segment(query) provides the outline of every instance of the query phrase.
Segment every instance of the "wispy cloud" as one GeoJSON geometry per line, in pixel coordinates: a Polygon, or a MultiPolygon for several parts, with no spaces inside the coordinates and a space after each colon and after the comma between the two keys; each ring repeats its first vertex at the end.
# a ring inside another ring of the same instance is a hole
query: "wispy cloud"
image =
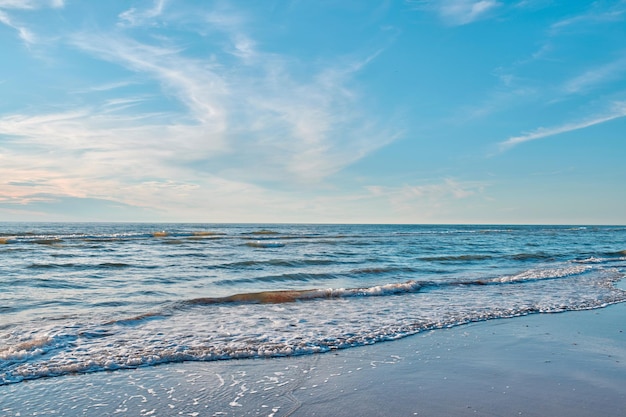
{"type": "Polygon", "coordinates": [[[526,9],[538,9],[546,7],[552,4],[553,0],[522,0],[513,5],[515,8],[526,9]]]}
{"type": "Polygon", "coordinates": [[[421,185],[407,185],[399,187],[370,186],[366,188],[374,195],[378,195],[399,196],[401,200],[424,199],[440,199],[444,197],[449,197],[457,199],[466,198],[475,194],[483,185],[471,183],[460,183],[457,181],[449,178],[440,182],[421,185]]]}
{"type": "MultiPolygon", "coordinates": [[[[598,54],[598,50],[591,44],[583,44],[575,37],[581,35],[576,29],[582,29],[582,36],[588,31],[602,30],[599,25],[626,20],[626,1],[618,2],[595,2],[586,8],[583,13],[563,19],[545,28],[538,28],[533,34],[540,37],[535,52],[519,58],[507,65],[500,66],[491,72],[500,81],[486,97],[482,105],[479,99],[465,111],[465,117],[470,118],[490,116],[497,112],[502,112],[515,106],[526,106],[534,102],[561,104],[578,99],[577,95],[588,95],[597,94],[599,88],[621,90],[620,83],[626,79],[626,49],[619,46],[619,37],[612,33],[618,33],[607,28],[608,39],[616,38],[617,42],[610,40],[599,53],[607,58],[596,58],[580,59],[591,52],[594,57],[598,54]],[[566,32],[555,29],[566,27],[573,29],[566,32]],[[571,43],[576,43],[576,48],[571,48],[571,43]],[[603,64],[599,59],[606,60],[603,64]]],[[[530,17],[534,8],[558,8],[550,0],[520,1],[513,6],[517,14],[523,13],[530,17]]],[[[533,136],[551,129],[541,129],[519,137],[533,136]]],[[[603,101],[606,105],[608,98],[597,97],[596,105],[603,101]]]]}
{"type": "MultiPolygon", "coordinates": [[[[268,180],[290,187],[295,183],[320,181],[399,137],[400,129],[382,122],[363,106],[354,79],[356,74],[377,58],[379,51],[360,57],[334,57],[328,65],[317,64],[303,71],[304,65],[294,57],[261,50],[257,41],[246,32],[248,20],[241,16],[227,13],[202,15],[192,18],[222,21],[220,25],[211,25],[210,33],[196,33],[212,52],[206,56],[192,57],[183,44],[163,35],[135,38],[138,28],[129,24],[150,26],[149,17],[159,15],[173,26],[182,23],[163,12],[164,2],[156,2],[151,10],[134,10],[126,16],[126,23],[106,32],[94,30],[63,35],[66,43],[78,51],[131,72],[130,81],[96,83],[93,87],[72,91],[70,103],[83,102],[76,94],[90,94],[90,106],[55,102],[56,111],[32,109],[0,116],[0,133],[5,139],[0,150],[0,179],[0,193],[14,204],[31,202],[43,195],[103,199],[137,207],[151,207],[202,218],[203,206],[211,202],[212,213],[223,213],[223,220],[242,218],[257,201],[264,201],[258,219],[278,221],[276,214],[291,203],[291,197],[264,188],[258,184],[268,180]],[[150,112],[143,99],[159,96],[163,110],[150,112]],[[144,86],[157,83],[161,91],[147,90],[144,86]],[[140,80],[141,88],[123,88],[140,80]]],[[[306,213],[304,205],[293,212],[306,213]]]]}
{"type": "Polygon", "coordinates": [[[488,16],[495,9],[501,5],[500,1],[492,0],[419,0],[416,2],[410,2],[419,8],[429,10],[435,11],[445,23],[452,26],[459,26],[468,24],[482,19],[488,16]]]}
{"type": "Polygon", "coordinates": [[[563,86],[563,90],[567,93],[572,94],[585,92],[597,86],[626,77],[626,57],[622,57],[622,58],[601,66],[589,70],[567,81],[563,86]]]}
{"type": "Polygon", "coordinates": [[[32,44],[36,42],[36,38],[33,32],[32,32],[27,28],[16,23],[10,18],[8,14],[0,10],[0,23],[4,24],[10,27],[18,32],[18,36],[28,45],[32,44]]]}
{"type": "Polygon", "coordinates": [[[271,175],[286,171],[303,180],[320,180],[396,139],[400,131],[382,127],[357,105],[358,93],[347,87],[353,76],[375,59],[379,51],[360,59],[339,59],[337,64],[311,71],[309,75],[294,75],[292,58],[262,51],[242,27],[247,19],[237,15],[233,16],[222,13],[209,13],[207,19],[214,23],[213,30],[221,31],[231,42],[218,41],[215,45],[217,49],[209,60],[187,58],[184,49],[162,38],[158,45],[144,44],[120,33],[116,36],[85,33],[75,35],[72,42],[75,46],[96,56],[157,80],[168,95],[176,97],[190,112],[185,116],[195,123],[198,129],[205,128],[210,133],[204,140],[221,142],[237,162],[233,165],[257,166],[261,172],[271,175]],[[260,167],[261,160],[271,166],[260,167]]]}
{"type": "Polygon", "coordinates": [[[589,119],[578,122],[567,123],[563,125],[546,128],[540,128],[525,134],[507,139],[499,144],[501,152],[519,144],[526,142],[545,138],[590,127],[611,121],[619,118],[626,117],[626,102],[618,102],[613,105],[612,110],[605,114],[599,115],[589,119]]]}
{"type": "Polygon", "coordinates": [[[32,30],[31,30],[24,25],[14,20],[6,11],[11,9],[22,10],[35,10],[43,8],[61,8],[65,6],[64,0],[0,0],[0,23],[7,25],[17,31],[20,38],[28,46],[35,44],[39,40],[32,30]]]}
{"type": "Polygon", "coordinates": [[[469,200],[483,195],[487,184],[482,182],[460,181],[450,178],[418,185],[406,185],[394,187],[386,186],[370,186],[365,188],[375,200],[384,200],[388,202],[395,213],[405,218],[419,219],[445,217],[446,213],[441,212],[442,208],[459,205],[458,200],[469,200]]]}
{"type": "Polygon", "coordinates": [[[163,12],[166,4],[166,0],[155,0],[152,8],[146,9],[131,8],[118,16],[120,20],[118,24],[121,26],[127,26],[131,27],[135,26],[139,26],[147,24],[151,24],[154,19],[160,16],[163,12]]]}
{"type": "Polygon", "coordinates": [[[136,82],[130,81],[120,81],[118,82],[114,82],[97,85],[90,86],[90,87],[77,90],[73,91],[73,93],[82,94],[87,93],[108,91],[126,87],[131,85],[136,84],[136,82]]]}
{"type": "Polygon", "coordinates": [[[553,33],[557,33],[562,30],[569,28],[587,24],[600,24],[614,22],[620,22],[626,20],[626,2],[622,1],[619,1],[614,3],[609,3],[608,8],[604,2],[592,2],[589,10],[581,14],[562,19],[552,24],[550,28],[553,33]]]}
{"type": "Polygon", "coordinates": [[[37,9],[50,7],[53,8],[62,8],[65,4],[65,0],[0,0],[0,8],[11,9],[37,9]]]}
{"type": "Polygon", "coordinates": [[[129,37],[98,34],[83,34],[74,35],[73,39],[74,44],[81,49],[92,53],[102,59],[121,64],[139,73],[148,74],[159,81],[168,92],[174,94],[189,108],[195,120],[205,123],[210,123],[216,130],[222,130],[224,125],[223,115],[219,103],[227,90],[224,81],[211,70],[210,66],[200,61],[183,57],[180,49],[164,46],[154,46],[138,42],[129,37]]]}
{"type": "Polygon", "coordinates": [[[4,137],[0,153],[0,190],[3,201],[14,204],[29,204],[45,195],[52,197],[93,198],[117,202],[137,207],[149,207],[164,212],[200,187],[207,191],[210,183],[182,168],[186,162],[211,151],[203,140],[205,131],[182,124],[165,124],[161,117],[139,119],[132,115],[106,113],[98,109],[86,108],[57,114],[34,115],[16,114],[0,118],[0,136],[4,137]]]}

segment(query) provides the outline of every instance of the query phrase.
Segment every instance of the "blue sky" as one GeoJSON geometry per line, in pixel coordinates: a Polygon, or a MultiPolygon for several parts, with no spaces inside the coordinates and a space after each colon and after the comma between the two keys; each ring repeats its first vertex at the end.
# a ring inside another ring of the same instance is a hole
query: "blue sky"
{"type": "Polygon", "coordinates": [[[133,221],[244,222],[626,224],[626,1],[479,0],[331,1],[144,1],[0,0],[0,221],[133,221]]]}

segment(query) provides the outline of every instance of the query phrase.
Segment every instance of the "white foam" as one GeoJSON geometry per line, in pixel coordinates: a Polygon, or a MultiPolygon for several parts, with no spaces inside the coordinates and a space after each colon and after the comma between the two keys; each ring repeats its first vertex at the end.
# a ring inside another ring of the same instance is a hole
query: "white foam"
{"type": "Polygon", "coordinates": [[[0,385],[40,377],[148,366],[164,363],[197,360],[205,361],[244,358],[275,357],[316,353],[396,339],[426,330],[449,327],[475,321],[518,316],[532,313],[594,308],[626,300],[626,292],[614,288],[613,283],[624,276],[616,270],[606,270],[595,264],[562,264],[551,268],[535,269],[495,279],[487,285],[455,285],[454,281],[431,285],[420,281],[409,281],[358,288],[333,288],[304,291],[300,302],[291,302],[278,305],[253,303],[225,304],[195,304],[171,308],[167,314],[150,315],[151,320],[136,320],[131,327],[125,320],[103,320],[99,323],[56,322],[42,334],[26,329],[0,341],[5,345],[0,347],[0,385]],[[513,282],[527,282],[523,285],[497,285],[513,282]],[[550,279],[571,276],[577,279],[568,280],[550,279]]]}
{"type": "Polygon", "coordinates": [[[540,268],[531,269],[515,275],[506,276],[495,278],[491,281],[494,282],[506,283],[515,282],[521,282],[531,280],[551,279],[560,278],[582,274],[590,270],[593,267],[586,265],[574,265],[572,266],[540,269],[540,268]]]}
{"type": "Polygon", "coordinates": [[[247,242],[246,245],[251,247],[258,248],[278,248],[283,247],[286,245],[284,243],[276,241],[264,241],[256,240],[258,241],[251,242],[247,242]]]}

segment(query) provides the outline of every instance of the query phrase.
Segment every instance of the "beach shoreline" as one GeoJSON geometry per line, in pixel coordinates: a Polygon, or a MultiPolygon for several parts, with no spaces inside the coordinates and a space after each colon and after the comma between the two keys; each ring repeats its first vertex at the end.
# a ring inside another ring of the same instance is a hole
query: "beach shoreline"
{"type": "Polygon", "coordinates": [[[566,415],[570,417],[594,415],[621,416],[626,400],[626,324],[626,302],[599,309],[548,314],[534,314],[522,317],[492,320],[425,332],[399,340],[321,354],[280,358],[178,363],[137,369],[66,376],[29,381],[0,387],[0,411],[7,416],[52,415],[78,416],[83,415],[193,415],[339,416],[479,415],[486,416],[517,415],[531,416],[566,415]]]}

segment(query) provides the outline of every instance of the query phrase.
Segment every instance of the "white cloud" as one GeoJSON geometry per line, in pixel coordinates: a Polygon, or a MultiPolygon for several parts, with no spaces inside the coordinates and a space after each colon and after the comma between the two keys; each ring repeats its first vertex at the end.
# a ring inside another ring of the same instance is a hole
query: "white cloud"
{"type": "Polygon", "coordinates": [[[135,206],[159,208],[164,206],[163,201],[177,201],[182,198],[181,189],[169,186],[164,190],[146,186],[142,193],[137,190],[146,184],[187,184],[190,172],[180,166],[209,153],[215,152],[214,144],[204,140],[208,132],[182,124],[157,124],[160,118],[150,119],[148,115],[144,115],[144,120],[138,120],[136,116],[103,113],[98,109],[84,109],[62,113],[41,115],[13,115],[0,118],[0,136],[5,136],[0,153],[0,179],[0,194],[17,202],[25,203],[42,194],[80,198],[99,198],[135,206]],[[148,196],[148,190],[155,190],[156,194],[148,196]]]}
{"type": "Polygon", "coordinates": [[[438,206],[443,200],[452,199],[464,199],[473,196],[482,192],[484,187],[483,183],[461,182],[451,179],[446,179],[441,182],[419,185],[406,185],[399,187],[369,186],[367,189],[371,194],[377,197],[383,196],[390,199],[396,205],[410,207],[414,204],[418,203],[438,206]]]}
{"type": "Polygon", "coordinates": [[[487,15],[502,4],[495,0],[421,0],[417,2],[417,7],[435,11],[446,24],[456,26],[465,25],[487,17],[487,15]]]}
{"type": "Polygon", "coordinates": [[[617,60],[601,66],[597,67],[569,80],[564,84],[563,89],[565,92],[571,94],[585,92],[595,87],[624,77],[626,72],[626,58],[621,58],[617,60]]]}
{"type": "Polygon", "coordinates": [[[121,64],[136,72],[148,74],[160,81],[167,91],[177,96],[181,101],[187,105],[194,119],[204,124],[210,124],[218,131],[223,129],[225,121],[221,107],[219,103],[227,92],[227,87],[221,77],[211,70],[210,66],[200,61],[184,57],[180,53],[180,49],[149,45],[141,43],[127,37],[86,34],[74,35],[74,44],[80,48],[106,60],[121,64]]]}
{"type": "Polygon", "coordinates": [[[460,181],[449,178],[442,180],[415,185],[391,186],[371,186],[365,187],[371,198],[362,197],[363,201],[370,205],[378,205],[381,213],[389,213],[389,222],[418,223],[458,221],[454,219],[467,217],[476,204],[481,205],[486,198],[484,192],[488,184],[482,182],[460,181]]]}
{"type": "Polygon", "coordinates": [[[119,25],[124,26],[130,26],[130,27],[143,25],[152,21],[163,13],[166,4],[166,0],[155,0],[152,8],[144,10],[139,10],[135,8],[131,8],[128,10],[119,14],[119,18],[120,20],[119,25]]]}
{"type": "Polygon", "coordinates": [[[520,1],[513,6],[517,8],[528,9],[526,8],[533,9],[537,9],[549,6],[552,2],[552,0],[522,0],[520,1]]]}
{"type": "MultiPolygon", "coordinates": [[[[159,125],[153,120],[138,120],[134,117],[115,114],[104,114],[97,108],[62,113],[30,116],[17,114],[0,118],[0,136],[4,137],[0,151],[0,194],[5,202],[22,205],[40,201],[43,195],[51,197],[93,198],[117,202],[136,207],[149,207],[159,212],[166,212],[178,205],[185,206],[184,201],[200,202],[191,197],[197,188],[202,188],[204,199],[211,191],[210,182],[194,175],[183,167],[185,163],[211,151],[204,140],[203,131],[184,125],[159,125]]],[[[196,205],[197,214],[202,211],[202,205],[196,205]]]]}
{"type": "Polygon", "coordinates": [[[74,91],[72,93],[82,94],[87,93],[108,91],[130,86],[137,83],[130,81],[120,81],[118,82],[113,82],[97,85],[90,86],[90,87],[74,91]]]}
{"type": "Polygon", "coordinates": [[[2,23],[8,26],[13,27],[13,22],[12,24],[11,20],[8,15],[1,10],[0,11],[0,23],[2,23]]]}
{"type": "Polygon", "coordinates": [[[37,9],[50,7],[53,8],[62,8],[65,4],[65,0],[0,0],[0,8],[11,9],[37,9]]]}
{"type": "Polygon", "coordinates": [[[566,28],[583,24],[597,24],[611,22],[618,22],[623,21],[626,16],[626,2],[621,1],[616,4],[611,6],[606,9],[602,9],[603,3],[599,2],[592,3],[592,8],[588,11],[582,14],[557,21],[549,27],[554,34],[566,28]]]}
{"type": "Polygon", "coordinates": [[[190,110],[186,116],[199,131],[203,126],[214,133],[205,140],[220,140],[224,148],[237,153],[234,165],[243,164],[249,171],[240,170],[240,175],[251,175],[254,166],[265,175],[278,175],[284,180],[284,170],[302,180],[319,180],[358,160],[367,154],[397,138],[398,132],[382,128],[359,107],[356,92],[346,87],[353,76],[376,57],[378,52],[360,60],[340,60],[345,63],[313,71],[308,77],[293,77],[291,58],[257,50],[256,43],[238,25],[246,19],[212,14],[209,18],[221,22],[216,28],[225,32],[231,44],[218,43],[219,51],[206,61],[185,57],[185,50],[174,46],[149,45],[121,35],[114,36],[85,33],[73,36],[73,44],[101,59],[116,63],[138,73],[150,76],[161,84],[166,94],[175,97],[190,110]],[[219,61],[225,54],[238,59],[233,63],[225,64],[219,61]],[[269,166],[260,166],[262,160],[269,166]]]}
{"type": "Polygon", "coordinates": [[[583,129],[624,117],[626,117],[626,102],[618,102],[613,105],[612,110],[603,115],[599,115],[589,119],[578,122],[567,123],[560,126],[545,128],[542,127],[525,134],[507,139],[499,144],[502,151],[525,142],[546,138],[560,134],[583,129]]]}
{"type": "Polygon", "coordinates": [[[18,32],[18,36],[28,45],[32,44],[36,42],[36,38],[34,34],[27,28],[16,23],[4,12],[0,9],[0,23],[4,24],[14,29],[18,32]]]}

